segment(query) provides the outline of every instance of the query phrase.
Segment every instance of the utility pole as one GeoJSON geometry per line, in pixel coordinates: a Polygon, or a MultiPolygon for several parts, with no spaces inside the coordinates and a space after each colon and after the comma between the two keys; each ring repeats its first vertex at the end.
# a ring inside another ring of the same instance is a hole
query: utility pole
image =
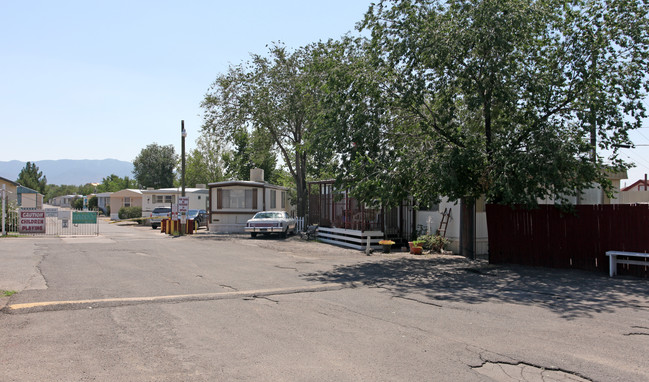
{"type": "MultiPolygon", "coordinates": [[[[183,199],[186,195],[185,194],[185,139],[187,135],[184,125],[184,120],[181,120],[181,196],[183,199]]],[[[185,212],[182,212],[181,218],[180,231],[180,235],[184,235],[186,227],[186,217],[185,212]]],[[[179,214],[181,212],[179,208],[179,214]]]]}

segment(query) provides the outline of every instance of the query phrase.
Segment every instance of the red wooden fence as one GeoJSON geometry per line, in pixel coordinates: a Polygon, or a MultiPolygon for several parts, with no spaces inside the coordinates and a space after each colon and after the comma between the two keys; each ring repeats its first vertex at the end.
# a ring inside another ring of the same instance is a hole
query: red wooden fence
{"type": "MultiPolygon", "coordinates": [[[[604,253],[609,250],[644,252],[649,251],[649,205],[577,205],[573,213],[566,213],[551,205],[544,205],[532,210],[496,205],[487,205],[487,220],[489,243],[489,261],[494,264],[514,264],[560,268],[570,268],[608,272],[608,258],[604,253]]],[[[618,273],[643,277],[649,277],[649,261],[646,266],[619,265],[618,273]]]]}

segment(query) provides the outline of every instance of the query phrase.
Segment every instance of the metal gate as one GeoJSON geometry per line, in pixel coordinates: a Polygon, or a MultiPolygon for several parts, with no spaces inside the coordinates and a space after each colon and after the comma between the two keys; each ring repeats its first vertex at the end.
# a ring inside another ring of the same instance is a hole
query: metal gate
{"type": "Polygon", "coordinates": [[[5,234],[13,236],[96,236],[99,234],[98,222],[98,213],[93,211],[74,211],[67,209],[52,208],[38,209],[22,209],[8,211],[5,217],[5,234]]]}

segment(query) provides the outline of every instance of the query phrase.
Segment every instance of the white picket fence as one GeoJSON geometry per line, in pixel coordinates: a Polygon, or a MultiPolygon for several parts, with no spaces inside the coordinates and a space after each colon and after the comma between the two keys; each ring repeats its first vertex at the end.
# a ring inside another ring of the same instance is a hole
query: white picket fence
{"type": "Polygon", "coordinates": [[[306,230],[305,221],[305,217],[297,217],[296,219],[298,232],[302,232],[306,230]]]}

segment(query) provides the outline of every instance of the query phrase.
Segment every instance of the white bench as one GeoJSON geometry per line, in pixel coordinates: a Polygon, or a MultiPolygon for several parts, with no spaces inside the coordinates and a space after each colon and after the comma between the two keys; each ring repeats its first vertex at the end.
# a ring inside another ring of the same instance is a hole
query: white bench
{"type": "Polygon", "coordinates": [[[617,264],[629,264],[638,265],[649,266],[649,262],[645,261],[628,259],[618,259],[618,256],[634,257],[641,258],[649,259],[649,253],[632,252],[618,251],[607,251],[606,254],[609,258],[609,270],[610,278],[617,274],[617,264]]]}

